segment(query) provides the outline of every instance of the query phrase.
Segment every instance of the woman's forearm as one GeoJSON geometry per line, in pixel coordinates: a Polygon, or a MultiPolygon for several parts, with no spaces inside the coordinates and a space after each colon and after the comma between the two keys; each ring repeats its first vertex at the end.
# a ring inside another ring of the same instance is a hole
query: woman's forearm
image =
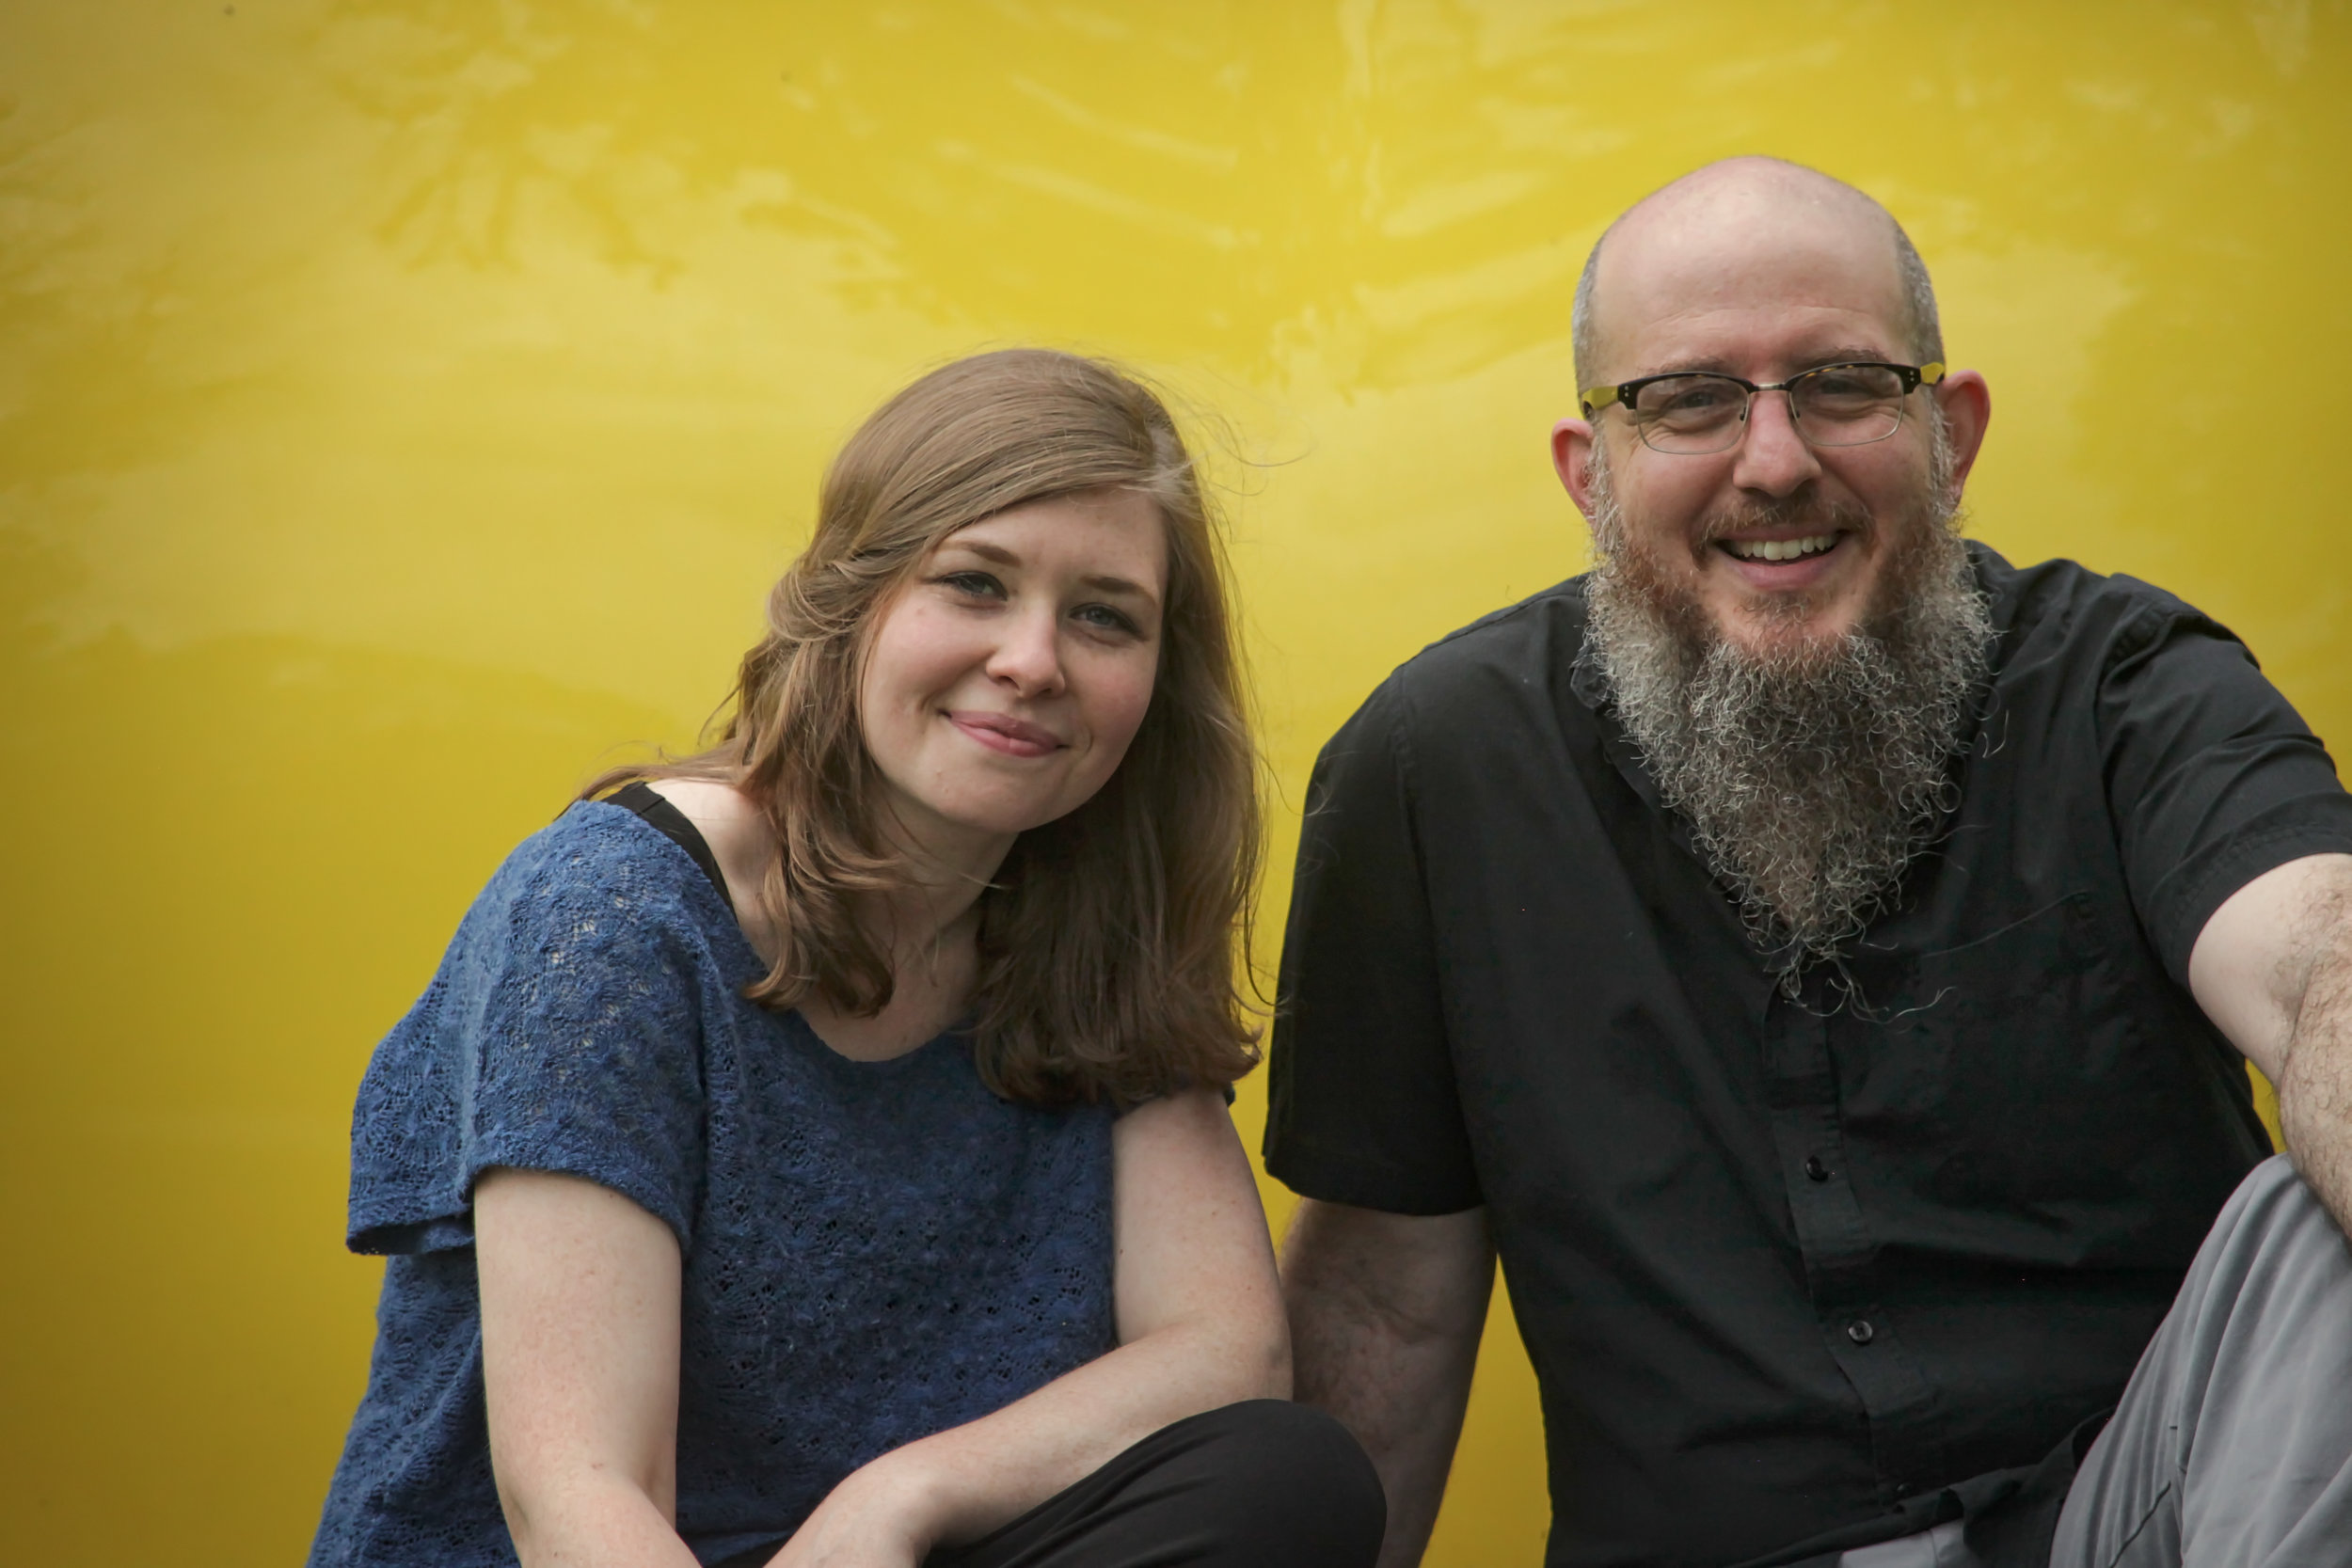
{"type": "Polygon", "coordinates": [[[1172,1325],[1112,1352],[992,1415],[894,1450],[846,1480],[826,1506],[898,1509],[914,1528],[916,1549],[970,1541],[1004,1524],[1086,1477],[1132,1445],[1174,1421],[1243,1400],[1289,1397],[1290,1378],[1286,1335],[1200,1324],[1172,1325]]]}

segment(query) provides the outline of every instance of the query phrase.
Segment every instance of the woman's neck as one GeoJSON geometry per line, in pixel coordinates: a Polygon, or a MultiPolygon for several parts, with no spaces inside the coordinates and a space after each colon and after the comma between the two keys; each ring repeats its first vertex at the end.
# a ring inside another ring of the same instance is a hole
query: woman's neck
{"type": "Polygon", "coordinates": [[[905,871],[897,887],[861,901],[853,911],[865,932],[887,954],[893,985],[891,999],[878,1015],[863,1017],[839,1011],[816,996],[804,999],[798,1010],[829,1047],[853,1059],[871,1060],[903,1054],[943,1033],[965,1015],[977,974],[978,901],[1012,845],[1012,835],[978,834],[963,830],[920,832],[896,819],[885,824],[885,832],[905,871]]]}
{"type": "MultiPolygon", "coordinates": [[[[877,1016],[864,1017],[840,1011],[813,994],[796,1008],[830,1048],[853,1059],[877,1060],[905,1053],[941,1034],[965,1014],[977,973],[978,900],[1010,847],[1011,836],[932,832],[918,836],[892,824],[891,841],[908,873],[898,888],[867,896],[852,908],[855,919],[886,956],[893,978],[893,998],[877,1016]]],[[[762,958],[773,963],[778,942],[753,894],[779,851],[765,816],[733,787],[714,781],[664,779],[654,785],[700,829],[720,864],[745,936],[762,958]]]]}
{"type": "Polygon", "coordinates": [[[923,951],[936,946],[960,927],[974,923],[977,901],[998,871],[1013,842],[1013,834],[977,833],[967,830],[920,832],[906,824],[893,820],[884,824],[885,837],[903,868],[903,879],[888,893],[876,895],[859,916],[869,936],[892,953],[923,951]]]}

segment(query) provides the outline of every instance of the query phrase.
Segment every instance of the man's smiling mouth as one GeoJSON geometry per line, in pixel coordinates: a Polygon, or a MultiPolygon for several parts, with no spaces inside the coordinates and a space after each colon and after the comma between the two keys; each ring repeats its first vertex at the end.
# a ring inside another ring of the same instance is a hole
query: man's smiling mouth
{"type": "Polygon", "coordinates": [[[1782,562],[1795,560],[1824,552],[1835,546],[1839,537],[1836,532],[1785,540],[1749,540],[1728,539],[1718,541],[1722,548],[1738,559],[1763,562],[1782,562]]]}

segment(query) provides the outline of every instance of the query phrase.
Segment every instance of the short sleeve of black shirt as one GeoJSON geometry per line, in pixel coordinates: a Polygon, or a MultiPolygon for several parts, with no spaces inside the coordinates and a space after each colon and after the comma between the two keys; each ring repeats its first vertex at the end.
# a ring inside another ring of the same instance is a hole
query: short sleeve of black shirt
{"type": "Polygon", "coordinates": [[[2352,805],[2321,742],[2259,669],[2251,654],[2225,628],[2163,592],[2121,578],[2110,580],[2138,601],[2137,610],[2118,626],[2099,686],[2097,724],[2125,873],[2138,917],[2173,980],[2186,986],[2189,956],[2205,924],[2232,895],[2264,873],[2308,854],[2352,851],[2352,805]]]}
{"type": "Polygon", "coordinates": [[[1302,1196],[1396,1213],[1441,1214],[1477,1207],[1483,1200],[1460,1112],[1444,1022],[1437,958],[1412,814],[1413,786],[1397,680],[1392,679],[1375,693],[1322,751],[1310,785],[1281,963],[1266,1146],[1267,1170],[1302,1196]]]}

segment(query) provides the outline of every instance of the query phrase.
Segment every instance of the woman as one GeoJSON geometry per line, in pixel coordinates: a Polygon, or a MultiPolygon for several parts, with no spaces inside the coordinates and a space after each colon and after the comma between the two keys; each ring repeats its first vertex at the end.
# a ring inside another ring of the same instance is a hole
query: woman
{"type": "Polygon", "coordinates": [[[355,1112],[351,1245],[389,1255],[373,1375],[327,1501],[312,1563],[860,1565],[1370,1562],[1381,1535],[1378,1481],[1336,1424],[1287,1402],[1289,1351],[1262,1212],[1219,1094],[1256,1059],[1234,998],[1230,940],[1249,891],[1257,836],[1252,770],[1216,547],[1193,466],[1159,401],[1110,367],[1062,354],[1014,350],[956,362],[901,391],[851,437],[825,480],[815,540],[771,594],[769,634],[745,658],[722,743],[679,764],[613,773],[509,859],[467,917],[431,989],[376,1053],[355,1112]]]}

